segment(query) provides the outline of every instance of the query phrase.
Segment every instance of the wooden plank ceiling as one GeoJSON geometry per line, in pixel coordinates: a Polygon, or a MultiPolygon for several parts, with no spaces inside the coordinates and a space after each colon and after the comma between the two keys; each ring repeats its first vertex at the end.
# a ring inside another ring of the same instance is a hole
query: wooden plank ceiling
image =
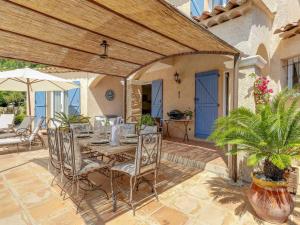
{"type": "Polygon", "coordinates": [[[60,67],[114,76],[127,77],[134,72],[155,61],[176,55],[184,54],[207,53],[235,55],[238,51],[180,13],[174,8],[162,0],[51,0],[0,0],[0,57],[19,59],[60,67]],[[103,59],[98,56],[103,53],[103,49],[99,44],[104,40],[108,41],[109,46],[107,59],[103,59]]]}

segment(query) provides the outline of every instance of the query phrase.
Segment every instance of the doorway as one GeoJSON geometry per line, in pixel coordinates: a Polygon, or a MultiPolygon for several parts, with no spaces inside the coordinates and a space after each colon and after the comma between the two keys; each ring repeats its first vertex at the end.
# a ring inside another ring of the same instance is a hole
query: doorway
{"type": "Polygon", "coordinates": [[[218,78],[219,76],[218,71],[210,71],[206,72],[196,73],[195,82],[196,93],[195,94],[195,106],[196,110],[195,114],[195,136],[198,138],[206,138],[210,135],[213,130],[214,123],[218,116],[218,78]]]}
{"type": "Polygon", "coordinates": [[[149,114],[151,114],[151,103],[152,89],[152,85],[150,84],[145,84],[147,85],[142,85],[142,115],[149,114]]]}

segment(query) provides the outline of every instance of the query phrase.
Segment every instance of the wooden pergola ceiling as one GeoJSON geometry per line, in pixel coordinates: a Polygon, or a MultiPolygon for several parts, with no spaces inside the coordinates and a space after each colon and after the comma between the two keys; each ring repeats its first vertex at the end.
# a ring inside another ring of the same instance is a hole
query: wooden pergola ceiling
{"type": "Polygon", "coordinates": [[[240,54],[237,50],[212,34],[204,28],[193,22],[163,0],[51,0],[0,0],[0,57],[10,58],[30,61],[60,67],[114,76],[127,77],[136,71],[152,63],[168,57],[184,54],[197,54],[201,53],[235,55],[240,54]],[[104,51],[100,44],[104,40],[108,41],[109,46],[107,59],[103,59],[98,56],[104,51]]]}

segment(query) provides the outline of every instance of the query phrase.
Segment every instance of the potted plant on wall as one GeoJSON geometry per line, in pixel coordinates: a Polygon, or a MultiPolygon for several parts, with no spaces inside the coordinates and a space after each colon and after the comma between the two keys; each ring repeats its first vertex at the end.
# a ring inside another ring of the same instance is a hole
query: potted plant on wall
{"type": "Polygon", "coordinates": [[[255,78],[254,85],[253,84],[254,90],[254,97],[255,105],[265,104],[269,103],[270,99],[270,94],[273,93],[273,89],[269,88],[268,86],[270,81],[267,77],[259,76],[254,73],[253,73],[248,76],[255,78]]]}
{"type": "Polygon", "coordinates": [[[193,110],[192,112],[189,108],[189,110],[185,110],[184,113],[185,117],[187,120],[191,120],[193,115],[193,110]]]}
{"type": "Polygon", "coordinates": [[[291,165],[293,159],[300,160],[300,112],[299,103],[300,97],[294,95],[294,92],[285,90],[277,95],[269,104],[260,104],[254,113],[249,109],[242,107],[231,112],[228,117],[219,118],[216,122],[215,129],[210,137],[218,146],[233,145],[238,146],[229,152],[229,154],[236,154],[240,151],[244,151],[248,153],[247,164],[255,169],[252,175],[252,183],[248,194],[248,198],[257,215],[261,218],[269,222],[284,223],[293,210],[294,206],[293,201],[287,189],[286,172],[291,165]]]}

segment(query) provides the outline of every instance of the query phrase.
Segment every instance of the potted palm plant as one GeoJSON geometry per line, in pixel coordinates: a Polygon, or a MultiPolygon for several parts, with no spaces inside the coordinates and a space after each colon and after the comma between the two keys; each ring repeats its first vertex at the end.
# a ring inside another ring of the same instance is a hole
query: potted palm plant
{"type": "Polygon", "coordinates": [[[300,160],[300,112],[299,103],[300,97],[295,95],[295,91],[289,91],[285,90],[277,95],[270,103],[258,105],[255,112],[243,107],[237,109],[231,112],[228,117],[219,118],[216,122],[214,131],[209,139],[214,141],[219,146],[232,145],[236,146],[228,153],[234,155],[241,151],[247,152],[247,164],[255,168],[252,174],[252,183],[250,189],[247,194],[250,203],[258,216],[264,220],[271,222],[282,223],[286,221],[294,208],[294,203],[287,189],[286,172],[291,165],[293,159],[300,160]]]}

